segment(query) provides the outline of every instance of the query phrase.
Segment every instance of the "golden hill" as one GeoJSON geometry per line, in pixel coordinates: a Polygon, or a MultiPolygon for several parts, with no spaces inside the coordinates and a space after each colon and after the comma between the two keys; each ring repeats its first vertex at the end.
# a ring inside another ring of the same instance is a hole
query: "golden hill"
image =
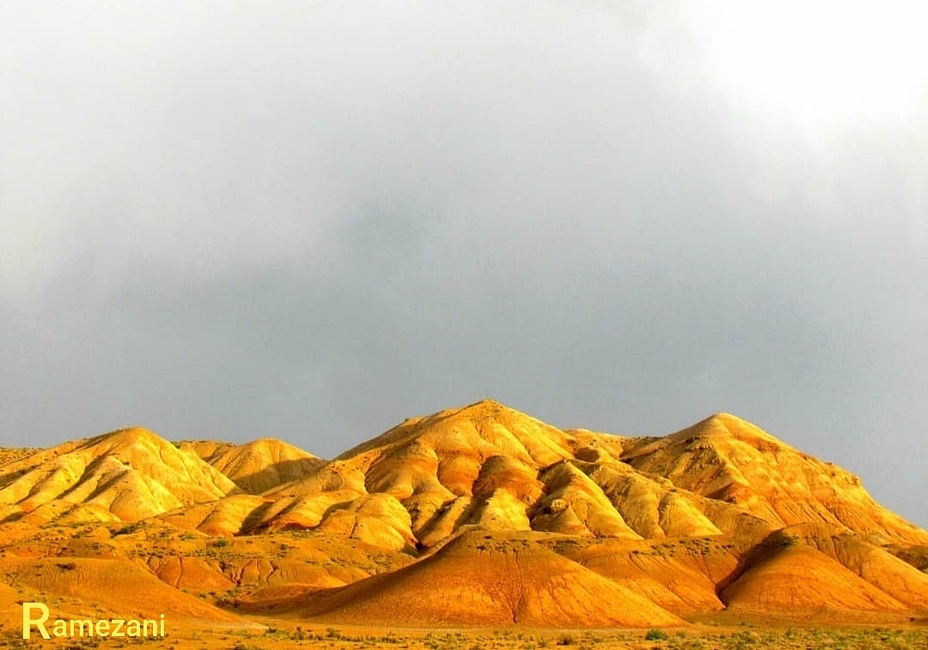
{"type": "Polygon", "coordinates": [[[299,595],[274,605],[271,609],[277,614],[288,612],[334,622],[388,625],[400,620],[409,624],[434,625],[498,626],[515,624],[538,627],[574,627],[578,621],[589,627],[632,627],[684,625],[683,621],[646,598],[623,586],[539,546],[523,536],[501,533],[466,531],[428,558],[392,573],[368,578],[345,587],[316,591],[308,595],[299,595]]]}
{"type": "Polygon", "coordinates": [[[304,478],[324,461],[303,450],[280,440],[265,438],[238,445],[230,443],[210,441],[201,441],[182,443],[180,448],[185,451],[191,451],[232,480],[240,489],[250,494],[260,494],[290,482],[304,478]]]}
{"type": "Polygon", "coordinates": [[[662,438],[642,439],[628,443],[621,459],[639,471],[667,478],[677,487],[714,500],[734,504],[778,528],[805,522],[835,524],[847,530],[875,536],[881,542],[927,543],[928,534],[876,503],[861,485],[860,479],[845,470],[802,453],[771,436],[754,425],[724,412],[713,416],[675,434],[662,438]]]}
{"type": "Polygon", "coordinates": [[[827,621],[895,621],[928,616],[928,534],[876,503],[851,473],[798,451],[744,420],[722,413],[666,437],[623,437],[581,429],[561,430],[489,399],[409,420],[327,462],[282,441],[264,439],[241,445],[218,442],[170,443],[144,429],[128,429],[27,454],[13,451],[0,475],[0,559],[33,589],[55,589],[78,600],[92,597],[67,582],[95,568],[122,581],[117,568],[126,564],[170,591],[196,593],[203,606],[221,605],[231,617],[283,616],[351,624],[468,625],[522,625],[548,627],[672,626],[709,616],[766,616],[827,621]],[[77,570],[46,583],[56,559],[75,558],[77,570]]]}
{"type": "Polygon", "coordinates": [[[169,586],[151,573],[130,563],[104,559],[70,558],[66,560],[56,559],[33,559],[0,563],[5,572],[18,587],[36,590],[37,592],[77,602],[91,602],[108,614],[138,616],[144,618],[155,618],[164,613],[168,618],[223,622],[237,621],[238,617],[169,586]]]}
{"type": "Polygon", "coordinates": [[[277,526],[325,526],[327,517],[349,510],[361,510],[350,505],[355,499],[366,503],[374,494],[386,499],[378,510],[391,514],[385,520],[394,534],[388,535],[395,546],[413,540],[423,547],[433,546],[467,524],[494,530],[542,530],[594,536],[599,534],[639,536],[610,505],[609,500],[589,477],[571,463],[580,438],[489,400],[458,409],[446,410],[427,417],[408,420],[380,436],[345,453],[314,471],[310,476],[271,495],[293,500],[277,518],[277,526]]]}
{"type": "Polygon", "coordinates": [[[721,592],[720,596],[730,612],[829,620],[854,621],[881,620],[873,615],[880,614],[883,620],[904,620],[910,608],[891,595],[864,580],[837,561],[804,544],[755,552],[743,574],[721,592]]]}
{"type": "Polygon", "coordinates": [[[203,461],[179,450],[175,446],[151,432],[140,428],[130,428],[41,451],[7,466],[0,480],[0,508],[5,507],[6,519],[16,514],[49,511],[42,517],[50,521],[61,516],[63,510],[82,509],[88,511],[108,512],[124,521],[134,521],[193,504],[214,501],[238,490],[233,482],[203,461]]]}
{"type": "Polygon", "coordinates": [[[278,502],[262,524],[271,527],[326,527],[328,517],[343,517],[345,511],[360,511],[360,526],[349,526],[351,533],[377,545],[379,533],[370,531],[379,525],[365,519],[366,509],[359,507],[378,494],[377,523],[387,525],[378,542],[399,550],[411,542],[425,548],[433,546],[465,526],[475,525],[492,530],[530,530],[598,538],[647,538],[688,535],[751,534],[759,539],[783,524],[742,507],[686,489],[653,473],[639,472],[625,460],[626,448],[641,441],[582,430],[563,431],[490,400],[410,420],[316,468],[308,477],[267,494],[278,502]]]}

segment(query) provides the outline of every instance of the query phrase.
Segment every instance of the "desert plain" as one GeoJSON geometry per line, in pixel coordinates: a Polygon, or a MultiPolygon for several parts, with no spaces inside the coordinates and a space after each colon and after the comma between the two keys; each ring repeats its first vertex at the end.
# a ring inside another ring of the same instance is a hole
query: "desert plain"
{"type": "Polygon", "coordinates": [[[718,413],[676,433],[656,437],[622,436],[581,429],[560,429],[491,400],[409,419],[328,461],[276,438],[237,444],[212,440],[170,440],[137,426],[44,449],[0,449],[0,648],[171,646],[181,648],[252,650],[298,647],[355,648],[675,648],[928,648],[928,533],[875,502],[856,475],[786,444],[758,427],[731,414],[718,413]],[[165,619],[166,636],[51,638],[23,638],[23,603],[45,603],[53,619],[165,619]]]}

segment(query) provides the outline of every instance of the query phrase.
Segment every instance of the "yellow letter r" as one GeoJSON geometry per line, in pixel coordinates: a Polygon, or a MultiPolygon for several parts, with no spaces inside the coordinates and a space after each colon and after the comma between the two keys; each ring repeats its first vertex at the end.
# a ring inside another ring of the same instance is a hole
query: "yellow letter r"
{"type": "Polygon", "coordinates": [[[28,640],[31,633],[30,626],[35,625],[40,632],[44,639],[49,640],[50,636],[44,625],[49,616],[49,611],[46,605],[42,603],[30,602],[23,602],[23,639],[28,640]],[[41,617],[36,619],[31,617],[31,612],[36,609],[42,613],[41,617]]]}

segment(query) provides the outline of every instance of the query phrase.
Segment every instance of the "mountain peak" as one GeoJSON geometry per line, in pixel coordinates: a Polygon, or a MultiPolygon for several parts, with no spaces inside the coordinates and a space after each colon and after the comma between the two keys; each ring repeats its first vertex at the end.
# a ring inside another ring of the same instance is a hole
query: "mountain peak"
{"type": "Polygon", "coordinates": [[[675,434],[671,438],[678,437],[725,438],[748,443],[762,451],[771,451],[778,448],[790,448],[787,444],[763,430],[758,426],[742,418],[727,412],[718,412],[691,426],[675,434]]]}
{"type": "Polygon", "coordinates": [[[201,458],[217,470],[235,482],[238,487],[251,494],[258,494],[304,477],[310,474],[312,470],[325,462],[321,459],[287,442],[274,438],[265,437],[238,445],[210,441],[186,442],[183,447],[201,458]]]}
{"type": "Polygon", "coordinates": [[[486,398],[464,406],[443,411],[439,413],[455,413],[480,418],[488,418],[497,417],[502,415],[507,417],[518,416],[528,418],[528,415],[491,398],[486,398]]]}
{"type": "Polygon", "coordinates": [[[107,442],[125,444],[133,444],[143,442],[157,442],[171,444],[163,438],[154,432],[144,427],[136,425],[117,429],[94,437],[89,439],[88,443],[107,442]]]}

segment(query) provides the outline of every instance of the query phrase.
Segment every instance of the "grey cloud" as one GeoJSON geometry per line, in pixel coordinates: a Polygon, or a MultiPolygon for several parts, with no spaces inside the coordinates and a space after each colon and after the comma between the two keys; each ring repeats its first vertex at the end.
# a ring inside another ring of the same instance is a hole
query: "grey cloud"
{"type": "Polygon", "coordinates": [[[2,440],[12,444],[47,444],[136,422],[175,438],[277,435],[328,457],[413,415],[492,396],[553,423],[627,433],[666,433],[722,409],[750,418],[787,442],[857,471],[877,498],[925,526],[928,514],[916,496],[928,488],[922,466],[928,298],[925,293],[926,114],[900,122],[842,123],[812,134],[785,115],[759,112],[723,87],[690,16],[664,4],[515,6],[406,4],[394,7],[234,3],[99,3],[66,9],[55,3],[0,4],[0,83],[15,100],[0,110],[0,326],[2,440]]]}

